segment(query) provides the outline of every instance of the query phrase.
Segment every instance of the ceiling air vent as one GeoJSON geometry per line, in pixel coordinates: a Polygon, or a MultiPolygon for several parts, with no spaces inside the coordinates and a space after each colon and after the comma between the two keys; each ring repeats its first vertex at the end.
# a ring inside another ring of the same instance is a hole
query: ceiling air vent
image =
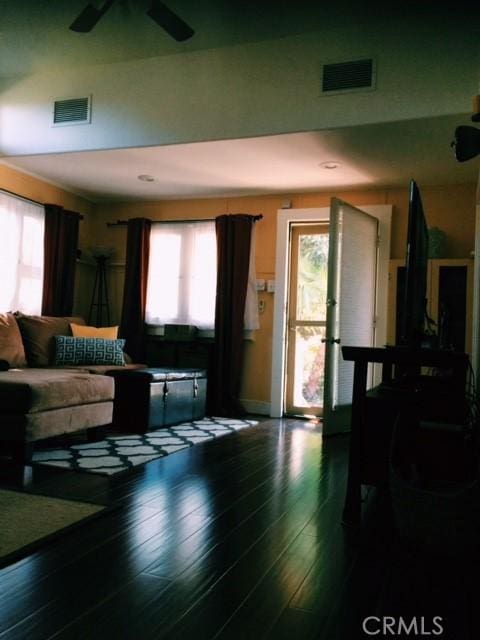
{"type": "Polygon", "coordinates": [[[56,126],[82,124],[91,123],[91,96],[86,97],[56,100],[54,103],[53,114],[53,125],[56,126]]]}
{"type": "Polygon", "coordinates": [[[338,63],[327,64],[323,65],[322,85],[322,93],[330,94],[334,93],[369,90],[374,89],[375,85],[375,65],[372,59],[360,60],[338,63]]]}

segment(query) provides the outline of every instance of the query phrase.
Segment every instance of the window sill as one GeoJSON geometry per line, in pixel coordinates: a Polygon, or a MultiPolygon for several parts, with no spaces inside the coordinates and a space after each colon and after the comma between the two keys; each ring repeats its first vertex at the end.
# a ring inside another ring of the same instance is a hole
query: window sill
{"type": "MultiPolygon", "coordinates": [[[[146,334],[149,336],[164,337],[164,325],[159,325],[145,324],[146,334]]],[[[214,329],[208,329],[210,330],[204,329],[206,330],[200,330],[190,339],[214,338],[214,329]]]]}
{"type": "MultiPolygon", "coordinates": [[[[146,335],[152,338],[156,338],[165,339],[164,334],[164,325],[156,325],[146,324],[145,327],[146,331],[146,335]]],[[[215,336],[215,333],[213,329],[198,330],[198,333],[193,337],[181,341],[209,340],[213,340],[215,336]]],[[[255,330],[244,330],[244,340],[255,341],[255,330]]]]}

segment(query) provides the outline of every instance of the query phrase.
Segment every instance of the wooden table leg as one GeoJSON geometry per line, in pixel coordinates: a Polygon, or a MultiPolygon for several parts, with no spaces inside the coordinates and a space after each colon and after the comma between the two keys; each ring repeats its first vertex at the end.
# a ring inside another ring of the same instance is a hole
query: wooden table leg
{"type": "Polygon", "coordinates": [[[359,526],[361,521],[361,449],[366,387],[368,366],[368,362],[364,361],[355,361],[352,400],[351,426],[347,486],[342,522],[348,526],[359,526]]]}

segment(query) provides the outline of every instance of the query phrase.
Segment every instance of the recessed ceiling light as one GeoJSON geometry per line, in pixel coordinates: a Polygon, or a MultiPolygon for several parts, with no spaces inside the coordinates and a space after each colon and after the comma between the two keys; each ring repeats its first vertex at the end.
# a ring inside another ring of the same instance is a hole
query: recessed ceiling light
{"type": "Polygon", "coordinates": [[[151,182],[155,181],[155,178],[153,176],[146,174],[142,174],[137,176],[138,180],[146,182],[151,182]]]}
{"type": "Polygon", "coordinates": [[[340,165],[341,164],[335,161],[327,161],[319,164],[319,166],[325,169],[329,169],[330,170],[338,168],[340,165]]]}

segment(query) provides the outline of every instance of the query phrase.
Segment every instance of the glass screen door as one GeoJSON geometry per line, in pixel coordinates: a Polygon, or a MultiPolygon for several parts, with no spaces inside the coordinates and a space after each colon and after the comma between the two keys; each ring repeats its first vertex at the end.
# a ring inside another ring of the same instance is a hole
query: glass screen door
{"type": "Polygon", "coordinates": [[[326,307],[328,259],[328,224],[304,224],[292,225],[290,239],[290,274],[288,308],[287,365],[285,404],[286,413],[290,415],[321,416],[323,411],[324,375],[326,307]]]}

